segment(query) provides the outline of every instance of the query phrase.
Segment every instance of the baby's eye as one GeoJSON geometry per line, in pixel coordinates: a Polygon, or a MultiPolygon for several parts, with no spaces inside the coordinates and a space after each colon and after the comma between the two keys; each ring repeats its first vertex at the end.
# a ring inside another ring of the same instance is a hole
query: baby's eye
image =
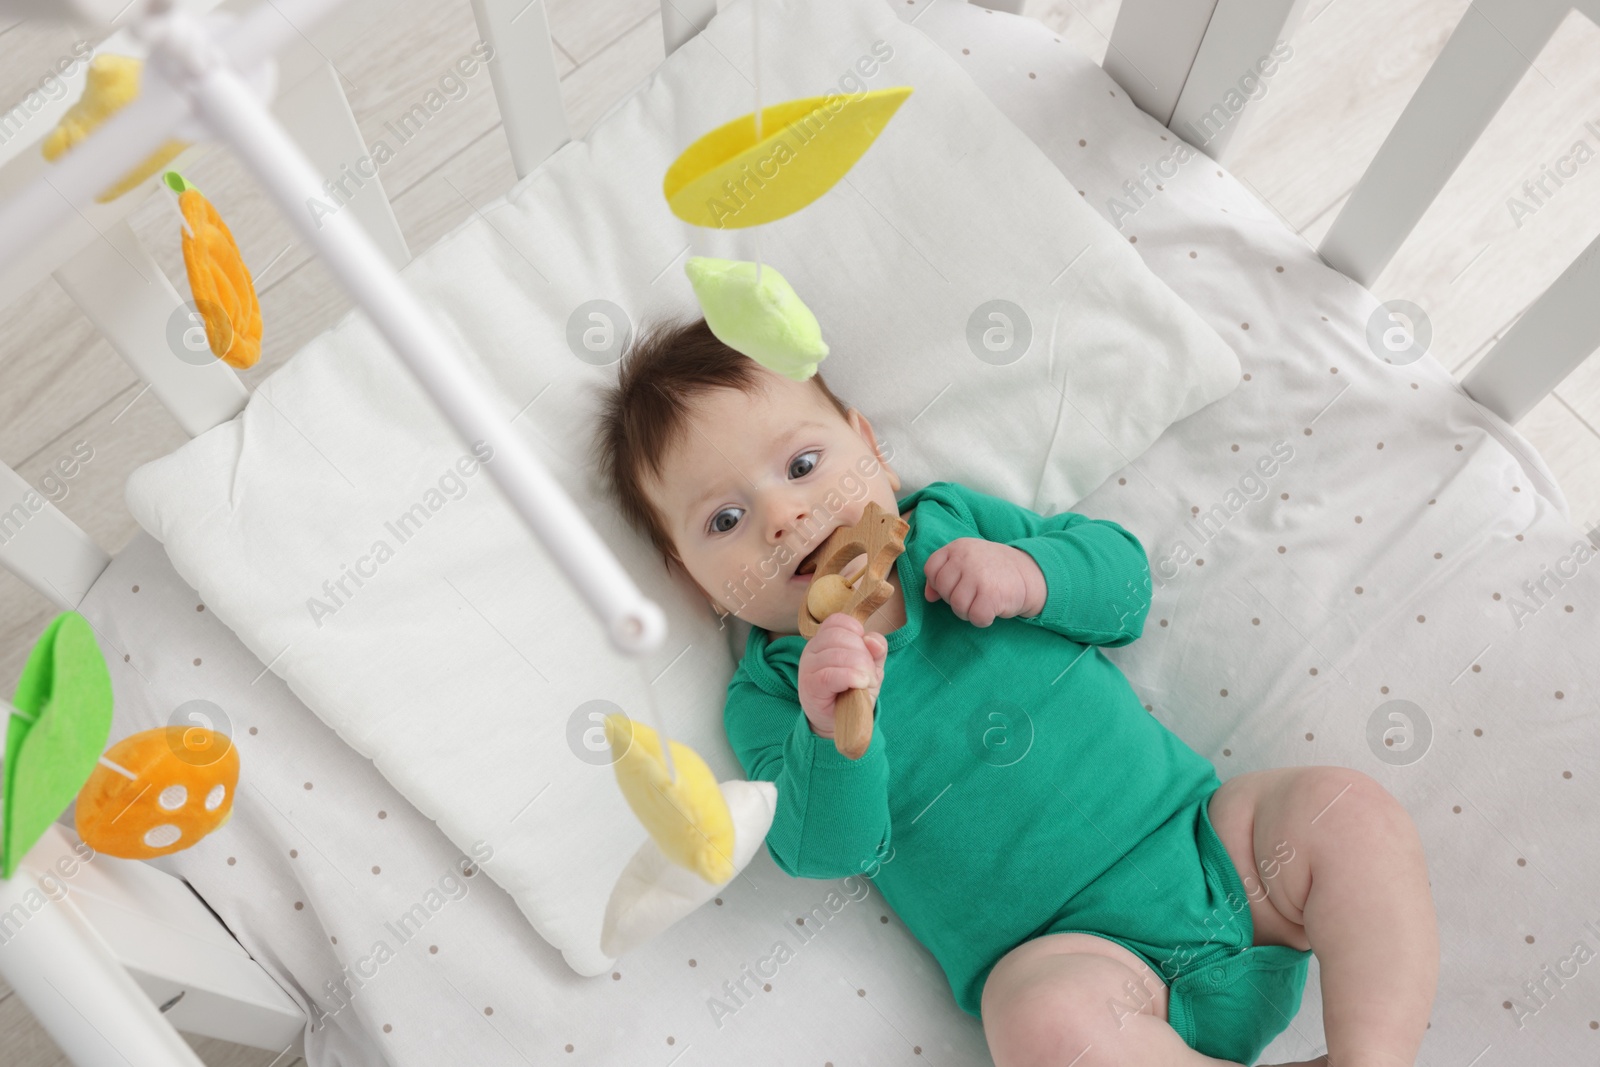
{"type": "Polygon", "coordinates": [[[803,477],[816,467],[818,460],[813,460],[807,465],[805,470],[801,471],[798,475],[794,474],[794,465],[804,463],[807,457],[821,456],[819,451],[813,450],[797,456],[791,465],[790,471],[792,477],[803,477]]]}
{"type": "Polygon", "coordinates": [[[719,520],[724,516],[736,512],[742,512],[743,508],[731,507],[720,510],[710,521],[710,532],[715,533],[726,533],[739,521],[736,516],[731,523],[725,525],[719,524],[719,520]]]}

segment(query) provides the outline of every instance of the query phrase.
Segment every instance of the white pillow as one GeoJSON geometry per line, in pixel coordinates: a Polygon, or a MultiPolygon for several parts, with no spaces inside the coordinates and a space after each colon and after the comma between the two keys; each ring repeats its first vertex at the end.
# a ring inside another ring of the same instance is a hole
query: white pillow
{"type": "MultiPolygon", "coordinates": [[[[749,233],[695,231],[669,214],[660,189],[665,168],[692,139],[751,108],[749,6],[734,2],[578,141],[408,265],[403,276],[643,589],[667,610],[670,636],[660,653],[637,665],[612,653],[599,626],[361,315],[349,316],[262,384],[241,416],[134,472],[127,499],[138,521],[165,545],[177,570],[264,663],[463,849],[482,841],[494,854],[483,866],[580,974],[610,969],[599,939],[608,894],[644,837],[593,740],[592,714],[618,707],[650,724],[652,698],[673,737],[698,749],[720,781],[743,777],[723,734],[721,709],[738,650],[692,586],[675,583],[602,493],[590,456],[599,395],[617,369],[576,357],[566,338],[594,300],[614,301],[637,323],[662,312],[696,313],[682,263],[688,253],[750,259],[749,233]]],[[[906,83],[916,90],[847,178],[803,211],[761,229],[762,249],[817,314],[832,352],[822,368],[832,388],[870,416],[908,491],[933,480],[951,479],[1020,503],[1076,501],[1144,450],[1168,425],[1229,392],[1240,379],[1234,352],[1179,299],[940,49],[881,5],[841,0],[763,0],[761,73],[766,101],[906,83]],[[1025,309],[1033,338],[1015,362],[976,355],[967,335],[1003,327],[974,313],[997,298],[1025,309]]]]}

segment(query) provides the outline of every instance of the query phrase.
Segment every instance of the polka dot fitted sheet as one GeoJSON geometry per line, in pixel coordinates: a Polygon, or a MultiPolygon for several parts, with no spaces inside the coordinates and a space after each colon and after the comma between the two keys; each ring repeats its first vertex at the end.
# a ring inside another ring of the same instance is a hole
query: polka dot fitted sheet
{"type": "MultiPolygon", "coordinates": [[[[1104,72],[1036,22],[947,2],[903,5],[899,15],[944,48],[1239,354],[1244,378],[1234,393],[1171,427],[1153,447],[1080,502],[1033,501],[1043,514],[1067,507],[1139,532],[1155,575],[1154,602],[1142,640],[1110,651],[1153,713],[1216,765],[1222,777],[1271,766],[1340,763],[1372,773],[1409,807],[1427,847],[1445,957],[1424,1062],[1510,1064],[1593,1059],[1600,1002],[1579,946],[1600,952],[1600,917],[1582,891],[1600,876],[1600,854],[1586,821],[1600,795],[1596,581],[1583,536],[1538,454],[1511,428],[1470,401],[1433,358],[1384,363],[1366,339],[1376,299],[1336,273],[1219,166],[1198,155],[1173,168],[1174,135],[1134,108],[1104,72]],[[1149,170],[1161,177],[1136,213],[1119,218],[1110,201],[1149,170]]],[[[577,976],[478,867],[493,859],[455,846],[252,656],[176,576],[158,543],[141,534],[113,563],[82,608],[111,647],[119,735],[168,722],[182,703],[204,694],[239,744],[244,772],[228,829],[163,862],[190,881],[266,968],[317,1021],[305,1038],[310,1064],[768,1063],[989,1063],[979,1023],[956,1010],[939,969],[867,882],[788,879],[761,852],[731,891],[596,979],[577,976]]],[[[1265,1056],[1290,1060],[1323,1050],[1316,981],[1299,1016],[1265,1056]]]]}
{"type": "MultiPolygon", "coordinates": [[[[1513,428],[1469,399],[1441,363],[1381,334],[1393,324],[1370,293],[1333,269],[1224,168],[1199,153],[1177,163],[1174,134],[1138,110],[1102,70],[1037,22],[958,4],[915,4],[903,15],[947,50],[1169,285],[1236,349],[1244,378],[1235,392],[1169,428],[1155,446],[1071,509],[1136,530],[1147,549],[1156,589],[1143,638],[1108,652],[1158,717],[1228,776],[1268,767],[1340,763],[1372,774],[1406,805],[1423,836],[1440,926],[1442,965],[1435,1010],[1419,1063],[1583,1063],[1600,1055],[1600,981],[1579,964],[1600,954],[1600,907],[1581,888],[1600,883],[1600,852],[1591,823],[1600,788],[1600,569],[1592,516],[1573,516],[1541,457],[1513,428]]],[[[1272,1063],[1322,1050],[1320,995],[1312,980],[1299,1018],[1262,1057],[1272,1063]]]]}

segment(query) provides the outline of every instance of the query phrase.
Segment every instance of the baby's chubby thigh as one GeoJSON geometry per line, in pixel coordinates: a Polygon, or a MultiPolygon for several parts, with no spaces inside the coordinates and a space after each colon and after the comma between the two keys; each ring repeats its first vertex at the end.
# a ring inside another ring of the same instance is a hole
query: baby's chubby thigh
{"type": "Polygon", "coordinates": [[[1147,1029],[1155,1022],[1165,1029],[1168,1013],[1168,989],[1158,975],[1134,953],[1111,940],[1084,933],[1047,934],[1022,943],[1005,955],[990,972],[981,996],[980,1014],[995,1067],[1027,1067],[1070,1064],[1093,1048],[1096,1053],[1082,1062],[1138,1062],[1139,1056],[1119,1057],[1116,1050],[1131,1053],[1148,1039],[1147,1029]]]}

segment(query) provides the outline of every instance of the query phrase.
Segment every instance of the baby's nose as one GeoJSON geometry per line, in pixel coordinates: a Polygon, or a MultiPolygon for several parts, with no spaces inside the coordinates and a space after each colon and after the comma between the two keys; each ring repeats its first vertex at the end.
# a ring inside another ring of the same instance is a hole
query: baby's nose
{"type": "Polygon", "coordinates": [[[775,546],[782,544],[792,548],[800,544],[804,539],[798,531],[804,530],[810,521],[811,511],[807,501],[791,498],[775,505],[768,511],[768,528],[767,539],[769,544],[775,546]]]}

